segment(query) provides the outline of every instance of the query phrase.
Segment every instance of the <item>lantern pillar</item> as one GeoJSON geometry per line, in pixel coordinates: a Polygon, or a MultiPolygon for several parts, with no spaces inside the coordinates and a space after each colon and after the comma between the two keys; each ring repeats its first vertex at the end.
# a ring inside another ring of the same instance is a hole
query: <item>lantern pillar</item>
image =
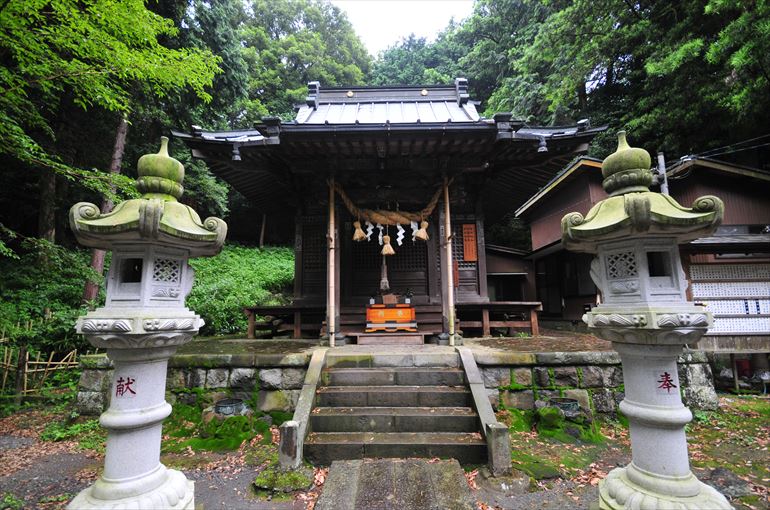
{"type": "Polygon", "coordinates": [[[168,469],[160,461],[162,422],[173,410],[165,400],[167,362],[179,346],[190,341],[204,323],[200,317],[186,307],[184,302],[192,287],[193,271],[187,261],[191,257],[216,255],[221,249],[227,232],[227,225],[219,218],[209,218],[202,222],[195,211],[176,200],[182,195],[183,166],[167,154],[168,139],[163,137],[160,153],[142,156],[139,161],[137,187],[143,198],[124,201],[107,214],[102,214],[96,205],[84,202],[74,205],[70,211],[70,225],[80,243],[86,246],[112,251],[105,305],[77,320],[76,328],[92,345],[104,349],[114,364],[109,409],[100,416],[100,424],[108,430],[103,474],[93,485],[80,492],[69,505],[69,509],[194,509],[194,485],[179,471],[168,469]]]}
{"type": "Polygon", "coordinates": [[[683,405],[677,371],[677,359],[686,344],[697,342],[712,323],[711,314],[702,306],[686,301],[687,280],[680,261],[678,243],[710,235],[720,223],[723,215],[723,203],[718,197],[708,196],[697,198],[691,208],[682,207],[672,197],[648,190],[652,180],[650,156],[645,150],[628,147],[624,132],[619,132],[619,148],[602,163],[603,185],[610,197],[596,204],[584,217],[579,213],[568,213],[562,220],[562,239],[566,249],[594,254],[590,274],[603,296],[603,302],[582,317],[592,333],[611,342],[622,360],[625,396],[619,407],[629,421],[632,461],[627,467],[613,469],[600,484],[599,508],[606,510],[633,508],[654,509],[732,509],[724,496],[695,477],[690,469],[684,426],[692,420],[692,413],[683,405]]]}

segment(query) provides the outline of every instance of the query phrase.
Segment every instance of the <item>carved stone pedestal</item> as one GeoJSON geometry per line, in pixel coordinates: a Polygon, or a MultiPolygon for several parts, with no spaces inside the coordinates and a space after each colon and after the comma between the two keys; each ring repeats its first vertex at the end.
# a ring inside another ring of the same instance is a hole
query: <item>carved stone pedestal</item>
{"type": "Polygon", "coordinates": [[[100,424],[108,430],[104,472],[94,485],[81,492],[69,505],[69,509],[110,509],[125,508],[148,509],[194,509],[194,486],[181,472],[168,469],[160,463],[162,421],[170,415],[172,408],[165,400],[166,373],[168,360],[180,345],[190,341],[202,323],[200,318],[188,310],[167,310],[161,318],[151,318],[158,315],[157,310],[132,310],[133,317],[106,318],[103,309],[89,314],[78,322],[78,330],[84,333],[94,346],[107,349],[107,354],[114,364],[110,405],[100,418],[100,424]]]}

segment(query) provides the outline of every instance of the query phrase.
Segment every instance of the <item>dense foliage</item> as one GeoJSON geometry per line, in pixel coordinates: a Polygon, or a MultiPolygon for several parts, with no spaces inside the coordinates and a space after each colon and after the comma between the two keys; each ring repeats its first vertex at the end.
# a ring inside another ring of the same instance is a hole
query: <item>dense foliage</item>
{"type": "Polygon", "coordinates": [[[89,253],[84,250],[69,250],[41,240],[30,239],[24,242],[19,259],[0,257],[0,310],[0,330],[18,344],[25,343],[44,351],[63,351],[73,348],[85,346],[74,330],[75,319],[87,310],[81,300],[85,278],[101,281],[101,276],[93,274],[89,266],[89,253]]]}
{"type": "Polygon", "coordinates": [[[246,326],[246,318],[242,311],[243,306],[281,304],[292,294],[289,285],[293,282],[294,268],[294,254],[290,248],[248,248],[230,244],[216,257],[195,259],[190,262],[196,272],[196,280],[192,291],[187,300],[188,306],[202,316],[207,323],[201,334],[223,334],[245,332],[246,326]]]}
{"type": "Polygon", "coordinates": [[[102,192],[109,192],[114,180],[101,173],[80,168],[75,162],[67,162],[56,152],[57,114],[72,106],[87,110],[92,108],[116,112],[130,112],[132,91],[137,87],[152,95],[162,96],[171,90],[189,87],[204,99],[210,97],[206,90],[218,70],[217,59],[208,51],[194,48],[170,49],[159,44],[159,38],[177,33],[173,23],[147,10],[142,0],[109,1],[105,0],[70,1],[26,0],[18,2],[4,2],[0,11],[0,52],[2,59],[0,70],[0,132],[0,153],[29,166],[54,170],[102,192]]]}
{"type": "MultiPolygon", "coordinates": [[[[489,116],[498,111],[508,111],[530,123],[547,125],[569,123],[588,116],[594,125],[609,124],[611,130],[592,147],[593,154],[603,157],[612,149],[612,132],[621,127],[631,130],[634,142],[652,151],[665,150],[669,157],[701,152],[766,134],[770,101],[770,3],[735,0],[686,0],[681,2],[605,0],[548,1],[532,0],[476,0],[472,16],[458,24],[450,24],[434,43],[408,38],[386,50],[374,64],[372,82],[422,83],[430,76],[461,75],[468,77],[473,96],[482,102],[482,110],[489,116]]],[[[754,159],[745,162],[759,166],[762,153],[753,152],[754,159]]]]}
{"type": "MultiPolygon", "coordinates": [[[[18,259],[0,257],[0,329],[17,344],[26,343],[42,351],[64,351],[74,348],[86,349],[90,348],[74,330],[75,319],[87,311],[87,306],[81,303],[83,283],[87,276],[101,282],[102,277],[93,274],[89,266],[89,253],[85,250],[70,250],[41,240],[27,240],[18,259]]],[[[202,317],[206,324],[201,334],[222,334],[246,332],[246,320],[242,310],[244,306],[260,304],[281,304],[290,293],[294,269],[294,255],[290,248],[274,247],[260,249],[229,245],[216,257],[190,260],[196,272],[195,285],[186,303],[202,317]]],[[[99,302],[90,305],[99,305],[103,299],[103,292],[99,302]]]]}

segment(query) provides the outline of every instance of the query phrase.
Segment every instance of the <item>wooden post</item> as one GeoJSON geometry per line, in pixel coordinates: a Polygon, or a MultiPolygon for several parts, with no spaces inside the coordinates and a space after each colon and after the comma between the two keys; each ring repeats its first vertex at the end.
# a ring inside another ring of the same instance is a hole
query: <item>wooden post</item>
{"type": "Polygon", "coordinates": [[[732,368],[734,388],[736,394],[739,394],[740,390],[739,380],[737,366],[737,361],[735,353],[730,353],[730,359],[732,368]]]}
{"type": "Polygon", "coordinates": [[[256,322],[255,317],[256,313],[252,310],[246,310],[247,320],[248,320],[247,333],[247,339],[254,339],[255,337],[256,322]]]}
{"type": "Polygon", "coordinates": [[[531,333],[533,337],[539,336],[539,331],[538,314],[536,308],[530,308],[530,323],[531,333]]]}
{"type": "Polygon", "coordinates": [[[26,375],[25,371],[27,366],[28,354],[26,345],[20,345],[17,360],[15,384],[15,404],[20,405],[22,401],[26,384],[26,375]]]}
{"type": "Polygon", "coordinates": [[[449,198],[449,183],[448,178],[444,175],[443,189],[444,207],[445,255],[448,266],[445,290],[446,294],[447,304],[449,335],[449,342],[451,346],[455,346],[455,316],[454,293],[454,278],[452,260],[453,262],[452,247],[452,235],[449,198]]]}
{"type": "Polygon", "coordinates": [[[296,310],[293,314],[293,337],[296,339],[302,339],[302,331],[301,312],[296,310]]]}
{"type": "Polygon", "coordinates": [[[335,347],[335,340],[336,327],[335,320],[336,312],[335,308],[336,296],[336,274],[335,261],[336,257],[335,236],[335,185],[334,176],[332,175],[329,180],[329,208],[328,231],[327,237],[328,243],[328,247],[327,262],[328,266],[327,277],[327,333],[329,336],[329,347],[335,347]]]}
{"type": "Polygon", "coordinates": [[[264,246],[264,240],[265,236],[266,226],[267,215],[263,213],[259,239],[259,248],[263,248],[264,246]]]}
{"type": "Polygon", "coordinates": [[[482,310],[482,334],[486,337],[491,336],[490,320],[490,316],[489,309],[485,307],[482,310]]]}

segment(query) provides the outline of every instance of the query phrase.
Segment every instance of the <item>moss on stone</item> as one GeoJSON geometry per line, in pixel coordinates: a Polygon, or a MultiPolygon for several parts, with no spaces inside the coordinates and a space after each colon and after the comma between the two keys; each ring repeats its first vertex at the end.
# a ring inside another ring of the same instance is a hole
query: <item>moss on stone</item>
{"type": "Polygon", "coordinates": [[[552,478],[556,478],[560,476],[560,472],[558,467],[546,459],[525,453],[520,451],[512,450],[511,456],[513,467],[523,472],[537,480],[552,478]]]}
{"type": "Polygon", "coordinates": [[[275,492],[281,492],[285,493],[308,489],[313,484],[313,471],[305,467],[294,470],[283,470],[275,463],[271,463],[257,475],[253,483],[257,489],[267,490],[275,492]]]}

